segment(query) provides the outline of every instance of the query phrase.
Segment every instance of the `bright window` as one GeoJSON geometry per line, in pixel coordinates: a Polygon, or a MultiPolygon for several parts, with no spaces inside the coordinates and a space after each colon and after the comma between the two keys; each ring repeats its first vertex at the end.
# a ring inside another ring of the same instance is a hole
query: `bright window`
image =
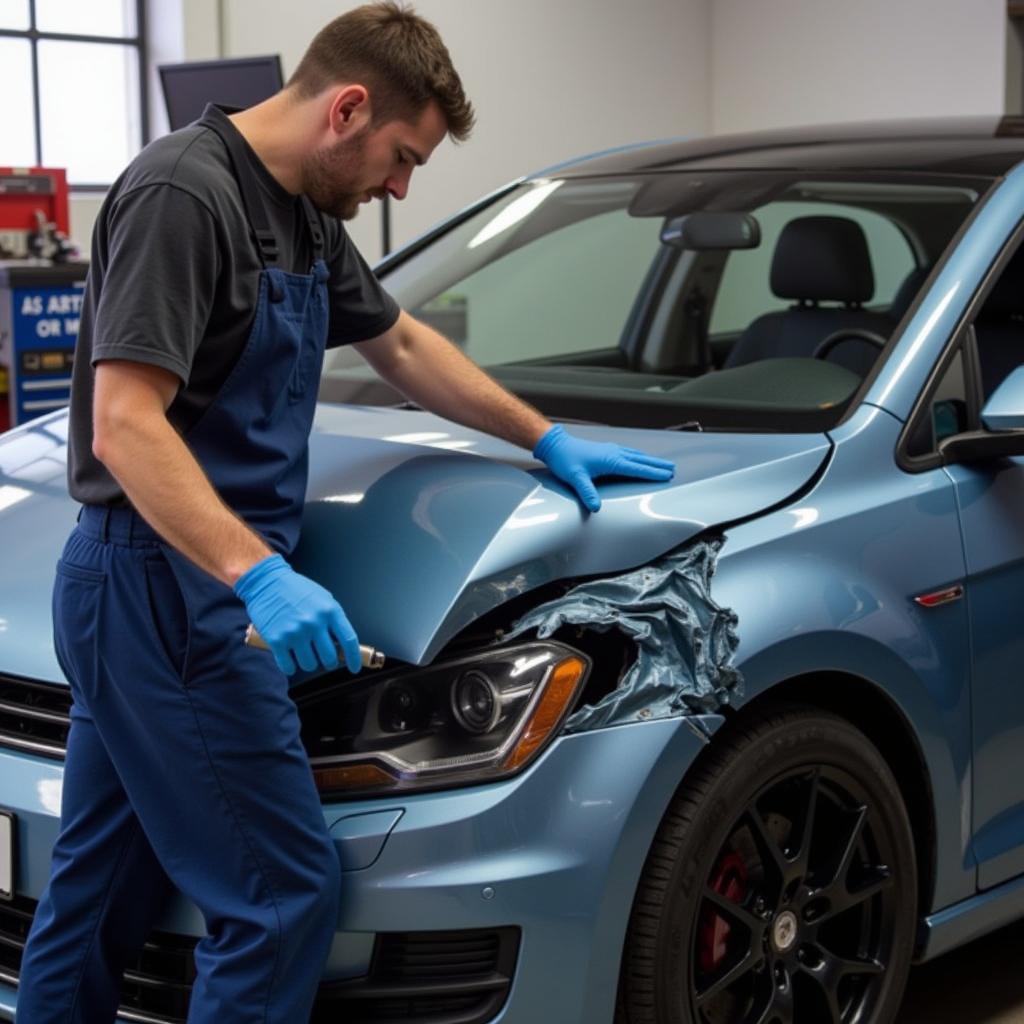
{"type": "Polygon", "coordinates": [[[0,87],[6,100],[0,107],[0,165],[37,165],[66,168],[70,184],[78,189],[106,189],[147,140],[144,89],[145,50],[141,0],[0,0],[0,87]]]}

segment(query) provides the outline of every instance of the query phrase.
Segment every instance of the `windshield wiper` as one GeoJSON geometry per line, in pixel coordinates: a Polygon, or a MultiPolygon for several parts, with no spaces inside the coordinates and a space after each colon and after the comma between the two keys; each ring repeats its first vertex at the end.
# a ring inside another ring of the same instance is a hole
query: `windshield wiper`
{"type": "Polygon", "coordinates": [[[684,422],[667,426],[661,429],[669,431],[688,431],[703,432],[702,424],[695,420],[684,422]]]}
{"type": "MultiPolygon", "coordinates": [[[[561,416],[554,416],[552,421],[584,425],[590,425],[606,427],[608,424],[604,422],[584,419],[561,416]]],[[[400,410],[424,411],[423,407],[409,400],[404,401],[386,406],[389,408],[400,410]]]]}
{"type": "Polygon", "coordinates": [[[581,425],[589,425],[606,427],[610,425],[605,422],[586,419],[576,418],[561,416],[551,416],[552,421],[562,423],[569,423],[581,425]]]}

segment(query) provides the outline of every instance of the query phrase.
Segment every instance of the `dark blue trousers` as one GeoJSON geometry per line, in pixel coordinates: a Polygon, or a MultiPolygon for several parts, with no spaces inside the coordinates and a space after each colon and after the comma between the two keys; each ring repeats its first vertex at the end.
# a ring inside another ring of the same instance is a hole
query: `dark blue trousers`
{"type": "Polygon", "coordinates": [[[195,949],[197,973],[188,1021],[197,1024],[305,1024],[337,924],[341,872],[299,735],[298,715],[271,654],[244,646],[245,610],[232,591],[168,547],[131,510],[85,508],[58,565],[53,600],[56,651],[74,695],[58,835],[49,884],[41,899],[24,956],[17,1006],[17,1024],[109,1024],[115,1019],[122,969],[146,937],[172,883],[200,908],[208,932],[195,949]]]}

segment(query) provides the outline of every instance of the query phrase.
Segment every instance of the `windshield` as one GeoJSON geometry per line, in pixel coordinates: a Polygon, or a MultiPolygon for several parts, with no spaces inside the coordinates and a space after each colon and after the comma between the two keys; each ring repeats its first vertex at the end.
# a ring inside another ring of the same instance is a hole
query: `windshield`
{"type": "MultiPolygon", "coordinates": [[[[837,422],[938,259],[990,181],[906,173],[714,172],[643,175],[627,178],[535,180],[512,189],[383,273],[384,285],[404,309],[441,332],[510,389],[552,417],[638,426],[820,431],[837,422]],[[684,215],[721,213],[714,238],[668,230],[684,215]],[[740,221],[754,226],[741,236],[734,232],[740,221]]],[[[402,401],[351,350],[328,352],[321,399],[386,405],[402,401]]]]}

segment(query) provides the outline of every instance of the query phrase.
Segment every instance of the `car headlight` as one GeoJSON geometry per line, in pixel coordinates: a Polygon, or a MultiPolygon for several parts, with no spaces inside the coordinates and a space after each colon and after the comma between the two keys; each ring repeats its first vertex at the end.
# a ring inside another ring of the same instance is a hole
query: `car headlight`
{"type": "Polygon", "coordinates": [[[297,697],[302,721],[302,735],[318,789],[323,793],[381,790],[390,792],[482,782],[514,774],[531,762],[555,733],[570,710],[590,668],[590,659],[572,648],[554,642],[530,642],[475,654],[422,669],[407,669],[391,674],[365,674],[297,697]]]}

